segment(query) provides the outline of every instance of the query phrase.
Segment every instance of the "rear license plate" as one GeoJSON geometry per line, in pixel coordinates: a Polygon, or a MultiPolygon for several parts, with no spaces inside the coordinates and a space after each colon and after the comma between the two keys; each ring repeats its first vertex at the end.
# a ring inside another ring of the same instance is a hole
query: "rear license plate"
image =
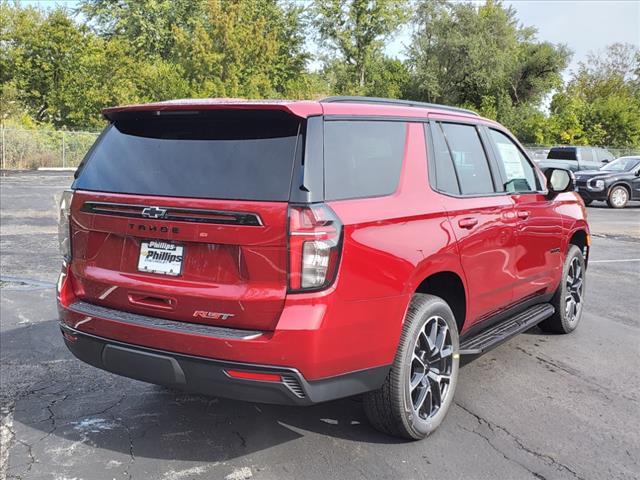
{"type": "Polygon", "coordinates": [[[184,246],[165,241],[143,241],[141,243],[138,267],[139,271],[155,273],[174,276],[180,275],[182,268],[184,246]]]}

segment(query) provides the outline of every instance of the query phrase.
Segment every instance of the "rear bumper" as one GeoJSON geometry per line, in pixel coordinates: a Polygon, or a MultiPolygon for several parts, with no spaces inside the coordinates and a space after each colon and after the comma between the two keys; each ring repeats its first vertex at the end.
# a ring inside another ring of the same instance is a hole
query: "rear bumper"
{"type": "Polygon", "coordinates": [[[88,334],[61,323],[60,326],[66,346],[79,359],[91,365],[116,374],[150,383],[172,387],[191,392],[253,402],[292,405],[308,405],[350,396],[379,388],[389,371],[389,366],[378,367],[314,381],[307,381],[297,369],[284,367],[218,360],[143,347],[88,334]],[[226,374],[227,370],[275,374],[280,375],[282,381],[263,381],[248,379],[233,378],[226,374]]]}

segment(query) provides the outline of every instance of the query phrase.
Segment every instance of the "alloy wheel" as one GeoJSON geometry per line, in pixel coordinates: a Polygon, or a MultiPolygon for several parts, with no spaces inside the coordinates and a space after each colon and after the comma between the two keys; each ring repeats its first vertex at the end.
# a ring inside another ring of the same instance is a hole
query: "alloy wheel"
{"type": "Polygon", "coordinates": [[[451,333],[444,319],[438,316],[433,316],[427,320],[416,338],[410,369],[409,387],[412,407],[415,414],[424,420],[431,418],[436,414],[444,403],[450,389],[453,364],[453,347],[451,333]]]}
{"type": "Polygon", "coordinates": [[[627,201],[627,191],[623,188],[617,188],[612,192],[611,197],[611,202],[617,207],[621,207],[625,205],[627,201]]]}
{"type": "Polygon", "coordinates": [[[573,258],[568,269],[566,281],[565,310],[565,317],[569,323],[574,323],[579,319],[582,308],[582,304],[584,285],[583,277],[584,273],[583,268],[578,258],[573,258]]]}

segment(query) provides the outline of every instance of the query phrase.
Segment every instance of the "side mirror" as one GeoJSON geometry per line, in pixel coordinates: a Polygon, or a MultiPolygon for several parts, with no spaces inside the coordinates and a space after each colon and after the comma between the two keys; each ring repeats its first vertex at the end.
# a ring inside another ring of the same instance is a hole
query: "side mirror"
{"type": "Polygon", "coordinates": [[[602,162],[604,164],[606,164],[610,162],[610,159],[603,159],[602,162]]]}
{"type": "Polygon", "coordinates": [[[552,198],[561,193],[566,192],[575,191],[575,175],[569,170],[554,168],[548,168],[544,173],[547,180],[548,198],[552,198]]]}

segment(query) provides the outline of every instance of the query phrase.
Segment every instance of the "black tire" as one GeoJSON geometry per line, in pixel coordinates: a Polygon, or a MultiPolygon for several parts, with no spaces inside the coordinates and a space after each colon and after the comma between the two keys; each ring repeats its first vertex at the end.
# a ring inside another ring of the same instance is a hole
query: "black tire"
{"type": "Polygon", "coordinates": [[[382,387],[375,391],[365,394],[363,400],[364,410],[371,424],[379,431],[394,436],[416,440],[424,438],[433,432],[443,420],[453,400],[459,367],[459,339],[455,318],[448,304],[440,298],[432,295],[415,294],[408,309],[393,365],[382,387]],[[432,343],[436,344],[431,352],[436,352],[438,344],[442,345],[442,355],[428,353],[422,346],[428,347],[432,343]],[[417,379],[421,375],[421,379],[412,387],[412,379],[417,379]],[[422,401],[416,412],[415,407],[421,397],[422,401]],[[435,324],[435,336],[431,334],[435,324]],[[424,369],[416,373],[419,368],[424,369]]]}
{"type": "Polygon", "coordinates": [[[624,208],[627,204],[629,200],[629,191],[623,186],[619,185],[612,188],[609,192],[607,199],[607,204],[612,208],[624,208]]]}
{"type": "Polygon", "coordinates": [[[592,204],[593,200],[591,199],[583,199],[585,206],[588,206],[592,204]]]}
{"type": "Polygon", "coordinates": [[[555,309],[554,314],[540,323],[539,326],[544,332],[564,334],[570,333],[577,328],[581,318],[584,304],[585,280],[585,264],[584,257],[580,248],[575,245],[570,245],[566,259],[563,267],[562,280],[552,299],[551,303],[555,309]],[[575,278],[576,264],[580,269],[579,280],[580,282],[579,287],[575,278]],[[577,305],[571,308],[571,299],[577,305]],[[579,306],[577,303],[577,297],[579,297],[579,306]],[[574,291],[577,287],[578,293],[574,291]]]}

